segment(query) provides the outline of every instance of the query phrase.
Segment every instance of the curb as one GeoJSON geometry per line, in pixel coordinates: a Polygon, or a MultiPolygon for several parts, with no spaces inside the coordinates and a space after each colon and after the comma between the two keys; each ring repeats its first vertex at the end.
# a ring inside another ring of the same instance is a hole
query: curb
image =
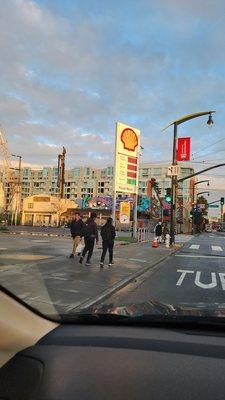
{"type": "Polygon", "coordinates": [[[154,272],[156,268],[160,263],[168,258],[178,250],[176,249],[164,256],[157,261],[153,264],[147,267],[145,267],[136,272],[130,276],[121,280],[110,288],[101,293],[100,295],[95,297],[80,304],[76,307],[72,310],[79,311],[86,309],[95,305],[111,296],[121,289],[128,285],[129,284],[134,280],[148,271],[151,270],[154,272]]]}
{"type": "MultiPolygon", "coordinates": [[[[13,235],[29,236],[44,237],[62,237],[66,239],[71,239],[71,235],[67,234],[61,234],[43,233],[39,233],[22,231],[14,232],[7,231],[3,232],[0,233],[3,233],[13,235]]],[[[127,242],[121,242],[115,241],[115,247],[122,246],[137,244],[140,244],[137,242],[131,242],[125,241],[127,242]]],[[[144,243],[143,241],[142,243],[144,243]]]]}

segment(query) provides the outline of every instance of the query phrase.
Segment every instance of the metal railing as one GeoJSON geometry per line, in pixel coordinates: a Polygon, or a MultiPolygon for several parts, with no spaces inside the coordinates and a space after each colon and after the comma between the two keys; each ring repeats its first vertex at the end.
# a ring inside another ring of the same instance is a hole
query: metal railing
{"type": "Polygon", "coordinates": [[[152,234],[149,228],[138,228],[137,231],[137,241],[140,242],[145,242],[149,241],[151,236],[152,236],[152,234]]]}

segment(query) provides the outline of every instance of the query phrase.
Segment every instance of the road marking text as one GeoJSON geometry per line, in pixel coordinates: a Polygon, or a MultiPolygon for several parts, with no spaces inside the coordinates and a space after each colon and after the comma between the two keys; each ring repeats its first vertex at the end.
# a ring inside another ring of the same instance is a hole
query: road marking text
{"type": "Polygon", "coordinates": [[[197,286],[203,289],[211,289],[217,287],[218,281],[220,282],[223,291],[224,289],[225,291],[225,273],[219,273],[211,272],[211,279],[207,278],[208,282],[208,283],[205,282],[204,275],[201,271],[183,270],[180,269],[176,271],[181,274],[176,284],[176,286],[181,286],[183,283],[188,274],[195,274],[194,283],[197,286]]]}

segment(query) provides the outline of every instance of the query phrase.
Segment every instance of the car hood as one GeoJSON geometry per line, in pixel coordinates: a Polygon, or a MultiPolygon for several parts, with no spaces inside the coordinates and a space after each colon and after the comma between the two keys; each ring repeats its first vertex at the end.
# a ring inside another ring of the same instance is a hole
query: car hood
{"type": "Polygon", "coordinates": [[[185,303],[173,304],[165,303],[154,300],[150,300],[145,302],[139,303],[133,303],[122,305],[115,305],[111,303],[92,307],[84,311],[91,315],[101,314],[114,315],[132,317],[153,316],[170,316],[199,317],[199,316],[206,317],[225,317],[225,304],[211,303],[185,303]]]}

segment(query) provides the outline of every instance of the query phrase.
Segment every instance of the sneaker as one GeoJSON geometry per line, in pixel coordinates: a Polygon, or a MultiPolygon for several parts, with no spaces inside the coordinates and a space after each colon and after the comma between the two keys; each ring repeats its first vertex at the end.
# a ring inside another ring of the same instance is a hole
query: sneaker
{"type": "Polygon", "coordinates": [[[107,265],[110,267],[115,264],[114,263],[114,262],[112,262],[107,265]]]}
{"type": "Polygon", "coordinates": [[[72,258],[70,259],[74,258],[74,254],[70,254],[69,258],[72,258]]]}
{"type": "Polygon", "coordinates": [[[100,268],[103,268],[104,267],[104,263],[102,262],[100,262],[100,268]]]}
{"type": "Polygon", "coordinates": [[[79,262],[81,265],[83,261],[83,257],[81,255],[79,262]]]}
{"type": "Polygon", "coordinates": [[[90,261],[86,261],[85,265],[88,266],[90,266],[91,265],[90,261]]]}

